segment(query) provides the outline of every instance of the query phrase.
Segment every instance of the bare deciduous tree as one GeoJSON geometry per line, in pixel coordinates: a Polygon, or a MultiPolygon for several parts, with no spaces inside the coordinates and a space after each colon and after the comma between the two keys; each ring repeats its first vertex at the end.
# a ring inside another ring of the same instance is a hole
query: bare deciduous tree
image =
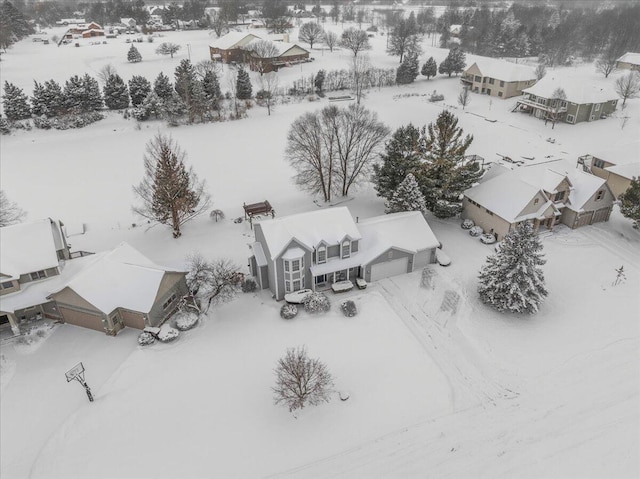
{"type": "Polygon", "coordinates": [[[318,24],[314,22],[307,22],[302,25],[299,30],[298,36],[299,40],[307,43],[310,45],[310,49],[313,49],[313,45],[321,40],[324,34],[323,28],[318,24]]]}
{"type": "Polygon", "coordinates": [[[303,408],[307,405],[315,406],[323,402],[329,402],[334,385],[332,377],[324,363],[317,359],[308,358],[305,347],[287,349],[286,355],[279,359],[274,371],[276,376],[276,385],[273,389],[275,404],[285,404],[291,412],[303,408]]]}
{"type": "Polygon", "coordinates": [[[274,107],[275,98],[278,92],[279,84],[278,77],[277,73],[273,72],[269,72],[259,77],[259,82],[261,90],[262,100],[267,107],[269,117],[271,112],[274,107]]]}
{"type": "Polygon", "coordinates": [[[327,31],[324,35],[323,40],[324,42],[330,50],[332,53],[334,48],[338,43],[338,36],[335,32],[331,31],[327,31]]]}
{"type": "Polygon", "coordinates": [[[214,11],[208,14],[209,19],[209,23],[212,29],[216,36],[216,37],[220,38],[228,29],[228,23],[226,18],[220,12],[214,11]]]}
{"type": "Polygon", "coordinates": [[[152,221],[172,227],[174,239],[181,236],[180,226],[204,212],[210,205],[210,196],[205,190],[205,182],[199,180],[191,167],[187,168],[184,163],[186,155],[170,137],[159,133],[147,145],[144,160],[145,175],[141,183],[133,188],[134,193],[142,200],[142,205],[133,207],[134,212],[152,221]]]}
{"type": "Polygon", "coordinates": [[[604,55],[598,59],[595,64],[597,72],[601,73],[607,78],[616,68],[616,58],[604,55]]]}
{"type": "Polygon", "coordinates": [[[352,51],[355,57],[359,52],[371,49],[371,46],[366,32],[362,30],[359,30],[353,27],[349,27],[343,31],[339,43],[339,45],[352,51]]]}
{"type": "Polygon", "coordinates": [[[8,198],[3,190],[0,190],[0,227],[8,226],[13,224],[20,223],[26,215],[25,211],[20,208],[17,204],[8,198]]]}
{"type": "Polygon", "coordinates": [[[194,71],[197,76],[199,80],[203,80],[208,72],[213,72],[219,77],[222,72],[222,63],[218,62],[208,59],[200,61],[194,65],[194,71]]]}
{"type": "Polygon", "coordinates": [[[371,83],[370,75],[371,71],[371,66],[368,55],[361,55],[359,56],[354,56],[352,60],[351,68],[350,72],[353,80],[353,88],[356,99],[356,103],[359,105],[365,93],[365,90],[371,83]]]}
{"type": "Polygon", "coordinates": [[[546,67],[544,64],[540,63],[541,64],[538,64],[535,70],[536,79],[539,80],[543,78],[546,74],[546,67]]]}
{"type": "Polygon", "coordinates": [[[231,301],[239,294],[244,277],[237,266],[230,259],[220,259],[209,261],[197,253],[187,257],[188,269],[186,279],[191,297],[195,300],[195,304],[201,313],[206,313],[210,307],[231,301]]]}
{"type": "Polygon", "coordinates": [[[252,62],[255,70],[261,75],[270,69],[271,65],[267,62],[263,60],[271,59],[279,56],[279,50],[273,41],[266,40],[257,40],[250,43],[246,48],[250,53],[252,57],[256,59],[256,61],[252,62]]]}
{"type": "Polygon", "coordinates": [[[157,47],[156,52],[157,54],[166,55],[170,55],[173,59],[174,54],[178,52],[181,48],[181,46],[177,44],[168,42],[163,42],[157,47]]]}
{"type": "Polygon", "coordinates": [[[104,86],[109,78],[110,77],[116,75],[117,75],[117,71],[115,67],[111,64],[107,64],[100,69],[97,75],[98,78],[102,84],[104,86]]]}
{"type": "Polygon", "coordinates": [[[640,90],[640,75],[636,72],[630,72],[630,73],[617,79],[615,85],[615,89],[618,94],[623,100],[622,106],[624,107],[627,99],[633,98],[637,97],[640,90]]]}
{"type": "Polygon", "coordinates": [[[460,92],[458,96],[458,102],[463,108],[464,111],[466,107],[470,102],[471,100],[471,97],[469,93],[469,88],[467,87],[463,87],[460,92]]]}
{"type": "Polygon", "coordinates": [[[545,126],[547,121],[552,121],[552,129],[554,129],[557,122],[562,119],[562,118],[566,112],[566,93],[563,88],[557,87],[553,92],[551,96],[550,101],[545,119],[545,126]]]}

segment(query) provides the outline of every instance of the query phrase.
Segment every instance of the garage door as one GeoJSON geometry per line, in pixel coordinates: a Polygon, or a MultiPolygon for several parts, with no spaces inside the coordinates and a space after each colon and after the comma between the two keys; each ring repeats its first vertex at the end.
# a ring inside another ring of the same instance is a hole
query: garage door
{"type": "Polygon", "coordinates": [[[592,223],[602,222],[607,220],[609,212],[609,208],[604,208],[598,210],[594,212],[592,223]]]}
{"type": "Polygon", "coordinates": [[[371,270],[371,281],[375,281],[384,278],[401,274],[407,273],[408,267],[408,257],[405,257],[372,265],[371,270]]]}
{"type": "Polygon", "coordinates": [[[590,223],[593,215],[593,212],[588,212],[580,214],[580,215],[577,222],[576,227],[580,227],[591,224],[590,223]]]}
{"type": "Polygon", "coordinates": [[[91,329],[104,332],[105,330],[102,321],[102,317],[100,316],[85,312],[78,311],[59,306],[59,311],[62,315],[64,320],[66,323],[91,329]]]}

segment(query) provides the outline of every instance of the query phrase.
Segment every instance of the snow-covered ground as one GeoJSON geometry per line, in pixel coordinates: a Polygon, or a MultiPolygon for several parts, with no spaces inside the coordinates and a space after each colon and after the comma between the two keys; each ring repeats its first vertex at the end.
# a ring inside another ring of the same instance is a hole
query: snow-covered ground
{"type": "MultiPolygon", "coordinates": [[[[433,288],[420,287],[420,273],[400,276],[332,297],[333,309],[325,316],[301,314],[290,322],[279,319],[279,305],[266,293],[242,295],[234,302],[214,310],[206,322],[171,343],[138,348],[136,331],[126,329],[115,338],[64,324],[34,345],[2,344],[0,420],[0,477],[12,477],[388,477],[638,477],[640,371],[638,364],[640,261],[640,234],[615,210],[611,221],[573,231],[561,228],[543,239],[548,262],[544,269],[550,294],[537,315],[525,318],[496,313],[480,303],[475,292],[477,272],[492,248],[467,235],[456,220],[427,219],[453,262],[448,268],[434,266],[433,288]],[[295,417],[272,402],[273,367],[286,348],[302,345],[329,365],[338,389],[351,397],[303,411],[295,417]],[[66,384],[63,372],[83,360],[96,401],[90,405],[78,383],[66,384]],[[360,313],[353,318],[342,317],[337,304],[344,298],[354,298],[360,313]],[[616,269],[622,264],[627,272],[627,282],[612,287],[616,269]]],[[[244,267],[253,235],[247,223],[234,224],[231,219],[242,215],[242,203],[268,199],[280,216],[319,207],[291,182],[292,171],[283,159],[287,128],[298,115],[328,103],[306,101],[278,106],[271,116],[257,106],[241,121],[170,128],[159,122],[137,124],[116,114],[81,130],[18,132],[0,141],[0,187],[35,219],[50,216],[69,224],[86,223],[88,233],[70,238],[74,250],[102,251],[126,240],[157,263],[182,267],[186,255],[197,250],[207,257],[229,257],[244,267]],[[144,145],[158,131],[169,132],[188,154],[188,161],[207,182],[215,204],[228,218],[217,224],[205,216],[185,225],[183,237],[175,241],[166,227],[150,227],[131,214],[132,186],[141,180],[144,145]]],[[[464,113],[456,103],[460,80],[440,76],[433,80],[418,79],[413,85],[371,91],[363,103],[393,129],[409,122],[421,126],[434,120],[443,107],[454,109],[465,132],[475,135],[470,151],[494,162],[499,156],[576,159],[581,155],[637,139],[640,128],[640,100],[629,100],[627,108],[610,119],[575,125],[551,125],[511,110],[516,102],[475,95],[464,113]],[[446,96],[444,102],[430,104],[425,96],[436,90],[446,96]],[[621,116],[630,116],[623,130],[621,116]]],[[[58,46],[22,41],[3,55],[2,78],[31,91],[32,79],[65,81],[71,74],[94,73],[111,62],[125,79],[136,73],[152,78],[161,70],[170,76],[190,44],[192,62],[207,58],[207,32],[167,32],[165,40],[184,45],[174,60],[153,54],[158,42],[136,44],[145,59],[135,66],[125,61],[128,46],[122,37],[106,45],[58,46]]],[[[282,84],[321,69],[347,68],[349,55],[313,49],[316,61],[280,71],[282,84]]],[[[360,218],[383,213],[383,203],[367,183],[344,203],[360,218]]],[[[614,83],[616,73],[605,80],[590,64],[554,70],[557,75],[579,75],[591,83],[614,83]]],[[[385,37],[377,36],[370,54],[374,66],[394,67],[398,60],[384,54],[385,37]]],[[[432,54],[438,62],[447,55],[425,38],[422,62],[432,54]]]]}

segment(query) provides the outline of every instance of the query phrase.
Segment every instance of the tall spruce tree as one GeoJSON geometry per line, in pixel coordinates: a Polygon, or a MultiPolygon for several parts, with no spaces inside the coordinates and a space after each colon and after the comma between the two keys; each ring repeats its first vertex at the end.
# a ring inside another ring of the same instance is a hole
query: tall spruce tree
{"type": "Polygon", "coordinates": [[[33,116],[40,116],[45,115],[47,110],[45,100],[45,89],[43,85],[34,80],[34,86],[33,93],[31,97],[31,111],[33,116]]]}
{"type": "Polygon", "coordinates": [[[174,90],[172,85],[168,77],[161,71],[156,78],[154,82],[154,91],[159,98],[163,100],[167,100],[171,98],[173,94],[174,90]]]}
{"type": "Polygon", "coordinates": [[[427,77],[427,79],[432,78],[430,77],[435,77],[437,73],[437,64],[433,57],[430,57],[425,63],[421,69],[421,73],[422,75],[427,77]]]}
{"type": "Polygon", "coordinates": [[[63,90],[59,83],[53,80],[49,80],[44,83],[44,102],[47,110],[45,114],[48,118],[65,114],[66,102],[63,90]]]}
{"type": "Polygon", "coordinates": [[[123,109],[129,107],[129,94],[127,86],[120,76],[116,74],[113,74],[108,77],[103,90],[104,98],[104,102],[107,108],[116,110],[117,109],[123,109]]]}
{"type": "Polygon", "coordinates": [[[5,81],[4,85],[3,104],[4,113],[8,120],[12,121],[26,119],[31,117],[31,110],[28,97],[23,90],[11,83],[5,81]]]}
{"type": "Polygon", "coordinates": [[[0,4],[0,48],[6,51],[9,46],[30,34],[33,33],[34,29],[21,12],[10,2],[6,0],[0,4]]]}
{"type": "Polygon", "coordinates": [[[140,106],[144,101],[151,91],[151,83],[144,77],[139,75],[135,75],[128,81],[129,90],[129,94],[131,98],[131,102],[134,107],[140,106]]]}
{"type": "Polygon", "coordinates": [[[127,54],[127,59],[128,61],[133,63],[140,62],[142,61],[142,57],[140,53],[136,47],[132,44],[127,54]]]}
{"type": "Polygon", "coordinates": [[[448,56],[441,62],[438,71],[441,74],[446,74],[450,77],[454,73],[458,74],[464,71],[466,64],[466,56],[464,52],[458,47],[453,47],[449,52],[448,56]]]}
{"type": "Polygon", "coordinates": [[[424,147],[420,131],[411,124],[399,128],[393,133],[392,137],[386,144],[385,151],[381,156],[381,162],[374,165],[373,183],[378,195],[390,201],[396,190],[409,173],[415,173],[419,169],[424,153],[424,147]]]}
{"type": "Polygon", "coordinates": [[[177,67],[176,67],[174,75],[175,79],[174,89],[185,105],[189,116],[189,121],[193,122],[201,107],[197,103],[203,100],[202,95],[195,95],[194,91],[198,82],[194,68],[189,59],[183,59],[177,67]]]}
{"type": "Polygon", "coordinates": [[[415,80],[418,75],[419,71],[419,65],[417,55],[414,53],[408,53],[399,67],[398,67],[396,75],[396,83],[401,84],[407,84],[411,83],[415,80]]]}
{"type": "Polygon", "coordinates": [[[222,97],[221,89],[217,75],[214,71],[210,70],[205,73],[202,82],[203,89],[210,106],[213,110],[220,111],[220,100],[222,97]]]}
{"type": "Polygon", "coordinates": [[[134,212],[154,222],[170,226],[173,231],[173,237],[177,238],[182,235],[181,228],[183,224],[204,212],[210,206],[210,197],[205,190],[205,182],[198,180],[196,175],[192,168],[187,168],[184,162],[186,155],[172,138],[158,133],[147,145],[144,161],[145,175],[141,183],[133,188],[134,192],[142,202],[142,205],[133,207],[134,212]]]}
{"type": "Polygon", "coordinates": [[[537,312],[541,303],[548,293],[545,287],[544,275],[540,267],[547,262],[543,257],[541,244],[530,220],[519,224],[515,230],[506,235],[502,243],[502,247],[497,254],[489,256],[486,263],[480,270],[478,290],[481,300],[499,311],[504,311],[531,314],[537,312]]]}
{"type": "Polygon", "coordinates": [[[620,210],[623,216],[632,220],[634,229],[640,229],[640,178],[634,177],[632,180],[628,189],[619,196],[620,210]]]}
{"type": "Polygon", "coordinates": [[[425,160],[416,176],[424,194],[427,206],[437,217],[444,218],[454,216],[462,211],[462,205],[461,198],[463,191],[471,187],[482,175],[483,171],[476,162],[468,161],[465,157],[466,151],[473,140],[473,136],[469,135],[463,138],[463,130],[458,125],[458,120],[449,110],[443,110],[439,115],[435,123],[430,123],[425,132],[423,128],[424,143],[426,152],[425,160]]]}
{"type": "Polygon", "coordinates": [[[239,66],[238,70],[236,92],[236,97],[241,100],[246,99],[250,99],[252,96],[252,86],[249,75],[244,68],[240,67],[239,66]]]}
{"type": "Polygon", "coordinates": [[[144,110],[144,113],[147,118],[152,117],[156,120],[162,116],[164,107],[163,102],[154,91],[151,91],[144,100],[140,107],[144,110]]]}
{"type": "Polygon", "coordinates": [[[83,93],[82,100],[82,105],[83,111],[88,112],[97,110],[103,108],[103,100],[97,80],[86,73],[82,78],[83,93]]]}
{"type": "Polygon", "coordinates": [[[413,174],[409,173],[396,190],[391,198],[385,202],[385,213],[390,213],[410,211],[418,211],[422,212],[426,211],[426,206],[424,197],[416,180],[413,174]]]}

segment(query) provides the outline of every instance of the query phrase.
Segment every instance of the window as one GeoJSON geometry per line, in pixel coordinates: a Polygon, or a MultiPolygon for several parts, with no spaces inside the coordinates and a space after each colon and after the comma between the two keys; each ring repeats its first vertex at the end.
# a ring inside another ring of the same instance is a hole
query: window
{"type": "Polygon", "coordinates": [[[350,256],[351,248],[351,244],[349,240],[345,240],[342,244],[342,253],[341,257],[344,258],[349,258],[350,256]]]}
{"type": "Polygon", "coordinates": [[[561,201],[564,199],[566,191],[559,191],[555,196],[555,201],[561,201]]]}
{"type": "Polygon", "coordinates": [[[604,190],[600,190],[597,192],[596,201],[597,201],[601,200],[604,196],[604,190]]]}
{"type": "Polygon", "coordinates": [[[487,92],[485,92],[489,95],[491,95],[491,89],[487,89],[487,92]]]}
{"type": "Polygon", "coordinates": [[[481,82],[482,80],[482,78],[481,77],[476,75],[475,77],[474,75],[474,80],[477,82],[481,82]]]}
{"type": "Polygon", "coordinates": [[[499,92],[498,95],[500,97],[504,96],[503,95],[503,92],[499,92]]]}
{"type": "Polygon", "coordinates": [[[316,262],[317,264],[321,264],[326,263],[326,248],[325,246],[321,246],[317,249],[316,258],[316,262]]]}
{"type": "Polygon", "coordinates": [[[575,117],[576,116],[568,114],[570,115],[567,115],[566,120],[567,118],[567,122],[571,123],[575,123],[575,117]]]}
{"type": "Polygon", "coordinates": [[[5,281],[7,282],[2,282],[0,286],[0,289],[10,289],[14,286],[12,281],[5,281]]]}
{"type": "Polygon", "coordinates": [[[162,306],[163,310],[167,310],[177,298],[175,293],[172,293],[168,299],[164,302],[162,306]]]}
{"type": "Polygon", "coordinates": [[[504,87],[505,86],[505,82],[504,81],[500,81],[500,87],[504,87]]]}
{"type": "Polygon", "coordinates": [[[298,290],[303,288],[304,282],[304,257],[296,259],[288,260],[283,260],[285,273],[284,272],[285,288],[285,292],[287,293],[298,290]]]}
{"type": "Polygon", "coordinates": [[[600,104],[596,104],[595,107],[595,111],[599,111],[600,109],[601,104],[600,106],[600,104]]]}
{"type": "Polygon", "coordinates": [[[493,216],[494,214],[493,212],[486,208],[485,207],[485,211],[490,215],[493,216]]]}
{"type": "Polygon", "coordinates": [[[539,198],[535,198],[534,201],[534,205],[537,205],[539,202],[539,198]]]}
{"type": "Polygon", "coordinates": [[[605,167],[605,163],[603,160],[599,159],[594,159],[593,166],[598,167],[596,168],[601,168],[601,169],[605,167]]]}
{"type": "Polygon", "coordinates": [[[43,270],[31,273],[30,274],[31,280],[37,280],[39,279],[46,278],[46,274],[44,270],[43,270]]]}
{"type": "Polygon", "coordinates": [[[493,78],[489,78],[489,84],[493,85],[495,81],[494,80],[493,78]]]}

